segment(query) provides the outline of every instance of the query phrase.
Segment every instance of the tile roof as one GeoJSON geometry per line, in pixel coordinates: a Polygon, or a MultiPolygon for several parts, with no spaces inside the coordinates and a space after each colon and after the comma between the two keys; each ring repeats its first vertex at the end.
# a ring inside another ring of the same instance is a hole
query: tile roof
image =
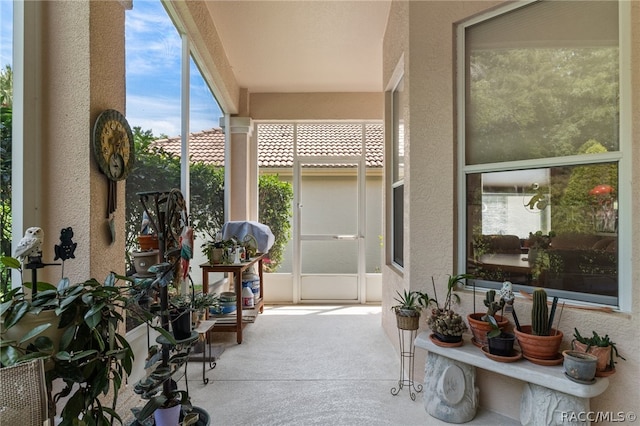
{"type": "MultiPolygon", "coordinates": [[[[359,155],[361,140],[361,124],[297,124],[298,156],[308,156],[312,155],[341,157],[359,155]]],[[[293,142],[294,124],[258,124],[258,161],[259,167],[272,168],[289,168],[293,166],[293,142]]],[[[219,128],[190,133],[190,156],[192,161],[224,166],[224,132],[219,128]]],[[[367,151],[366,156],[366,167],[379,168],[383,167],[384,147],[384,128],[382,124],[366,124],[367,151]]],[[[164,139],[155,140],[155,145],[172,154],[180,156],[181,141],[179,137],[164,139]]],[[[347,165],[337,163],[328,165],[332,167],[347,167],[347,165]]]]}

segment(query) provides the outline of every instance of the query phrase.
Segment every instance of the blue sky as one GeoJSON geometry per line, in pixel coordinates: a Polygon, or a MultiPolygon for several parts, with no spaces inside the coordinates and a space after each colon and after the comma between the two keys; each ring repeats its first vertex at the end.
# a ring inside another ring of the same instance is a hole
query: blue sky
{"type": "Polygon", "coordinates": [[[12,48],[11,44],[12,36],[12,27],[13,29],[12,21],[13,5],[12,1],[6,0],[0,0],[0,68],[4,69],[6,64],[12,64],[12,48]]]}
{"type": "MultiPolygon", "coordinates": [[[[180,135],[180,81],[181,41],[178,33],[159,0],[134,0],[132,10],[126,11],[126,46],[127,96],[126,115],[131,127],[138,126],[145,130],[151,130],[156,137],[162,134],[172,137],[180,135]]],[[[219,126],[220,109],[194,63],[191,60],[190,103],[190,132],[196,132],[219,126]]],[[[8,0],[0,0],[0,67],[11,64],[12,2],[8,0]]]]}

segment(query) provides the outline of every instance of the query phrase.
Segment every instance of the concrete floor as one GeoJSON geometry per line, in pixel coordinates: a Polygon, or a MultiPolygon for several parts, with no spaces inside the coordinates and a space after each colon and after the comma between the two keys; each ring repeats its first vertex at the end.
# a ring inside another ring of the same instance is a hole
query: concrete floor
{"type": "MultiPolygon", "coordinates": [[[[431,417],[424,409],[422,393],[418,393],[415,402],[410,399],[407,386],[395,397],[389,391],[398,384],[400,364],[399,356],[381,329],[381,306],[357,305],[342,306],[334,305],[287,305],[265,307],[265,312],[245,328],[243,344],[237,345],[234,333],[213,333],[214,345],[224,345],[224,351],[218,359],[216,368],[207,371],[208,385],[203,384],[201,362],[190,362],[188,368],[189,390],[193,404],[206,410],[211,418],[210,425],[340,425],[351,426],[368,425],[440,425],[445,423],[431,417]]],[[[470,425],[498,425],[518,423],[490,412],[480,411],[470,425]]]]}

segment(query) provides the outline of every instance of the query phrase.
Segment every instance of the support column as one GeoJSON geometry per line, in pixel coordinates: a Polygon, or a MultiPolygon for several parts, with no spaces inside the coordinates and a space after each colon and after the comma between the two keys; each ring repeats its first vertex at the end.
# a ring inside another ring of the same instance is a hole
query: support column
{"type": "Polygon", "coordinates": [[[522,394],[520,410],[520,420],[523,426],[533,426],[542,424],[553,425],[569,424],[570,425],[586,425],[590,423],[587,418],[578,418],[577,413],[588,413],[590,410],[590,403],[589,398],[584,398],[578,397],[531,383],[527,383],[522,394]]]}
{"type": "MultiPolygon", "coordinates": [[[[252,142],[253,123],[250,117],[230,117],[229,129],[225,129],[230,141],[229,150],[226,154],[225,167],[229,168],[227,175],[230,181],[225,183],[225,190],[229,192],[228,219],[232,221],[257,220],[257,169],[257,148],[252,142]]],[[[221,127],[225,128],[224,123],[221,119],[221,127]]]]}
{"type": "Polygon", "coordinates": [[[437,354],[433,352],[428,352],[425,370],[424,403],[427,413],[436,418],[449,423],[464,423],[473,419],[476,414],[478,403],[478,390],[475,385],[475,367],[437,354]]]}

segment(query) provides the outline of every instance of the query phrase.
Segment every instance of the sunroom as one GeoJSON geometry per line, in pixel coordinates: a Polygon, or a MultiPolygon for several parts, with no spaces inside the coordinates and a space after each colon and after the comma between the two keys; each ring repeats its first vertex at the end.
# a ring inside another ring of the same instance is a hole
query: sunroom
{"type": "MultiPolygon", "coordinates": [[[[255,131],[260,123],[383,123],[385,127],[381,285],[381,327],[394,347],[398,346],[396,319],[391,309],[397,291],[409,290],[446,295],[447,275],[474,273],[476,278],[455,289],[461,300],[454,309],[465,317],[482,307],[485,292],[512,280],[516,294],[515,309],[523,325],[528,323],[532,304],[526,295],[540,285],[560,301],[564,349],[570,346],[573,332],[608,334],[625,357],[603,393],[591,399],[590,411],[624,413],[637,411],[640,357],[636,354],[639,299],[634,284],[640,281],[639,216],[640,124],[640,4],[632,1],[539,1],[535,2],[469,1],[274,2],[162,1],[181,38],[185,64],[191,57],[222,109],[228,149],[226,211],[230,220],[257,220],[255,131]],[[527,261],[529,233],[563,232],[567,238],[541,269],[527,261]],[[515,269],[489,244],[485,237],[516,235],[515,269]],[[302,46],[303,56],[274,49],[284,42],[302,46]],[[344,59],[336,53],[346,46],[359,54],[344,59]],[[570,233],[588,234],[593,239],[570,239],[570,233]],[[287,32],[297,27],[303,37],[287,32]],[[564,74],[551,82],[552,73],[564,74]]],[[[111,108],[132,116],[126,96],[125,20],[136,1],[72,2],[14,2],[13,67],[13,248],[30,225],[53,231],[72,226],[79,249],[65,273],[77,277],[102,277],[113,271],[124,271],[124,196],[118,197],[113,214],[114,240],[105,232],[105,212],[109,186],[93,158],[90,144],[93,125],[101,112],[111,108]]],[[[520,418],[520,400],[526,378],[516,379],[479,367],[475,375],[482,407],[514,419],[520,418]]],[[[415,378],[422,383],[429,352],[417,347],[415,378]]],[[[365,287],[357,287],[355,303],[366,302],[365,287]]],[[[292,302],[300,302],[298,282],[292,281],[292,302]]],[[[41,279],[54,282],[54,273],[44,272],[41,279]]],[[[53,258],[53,246],[45,248],[44,258],[53,258]]],[[[126,186],[121,180],[114,189],[122,195],[126,186]]],[[[420,333],[428,333],[426,322],[421,320],[420,333]]],[[[202,130],[184,126],[179,133],[202,130]]]]}

